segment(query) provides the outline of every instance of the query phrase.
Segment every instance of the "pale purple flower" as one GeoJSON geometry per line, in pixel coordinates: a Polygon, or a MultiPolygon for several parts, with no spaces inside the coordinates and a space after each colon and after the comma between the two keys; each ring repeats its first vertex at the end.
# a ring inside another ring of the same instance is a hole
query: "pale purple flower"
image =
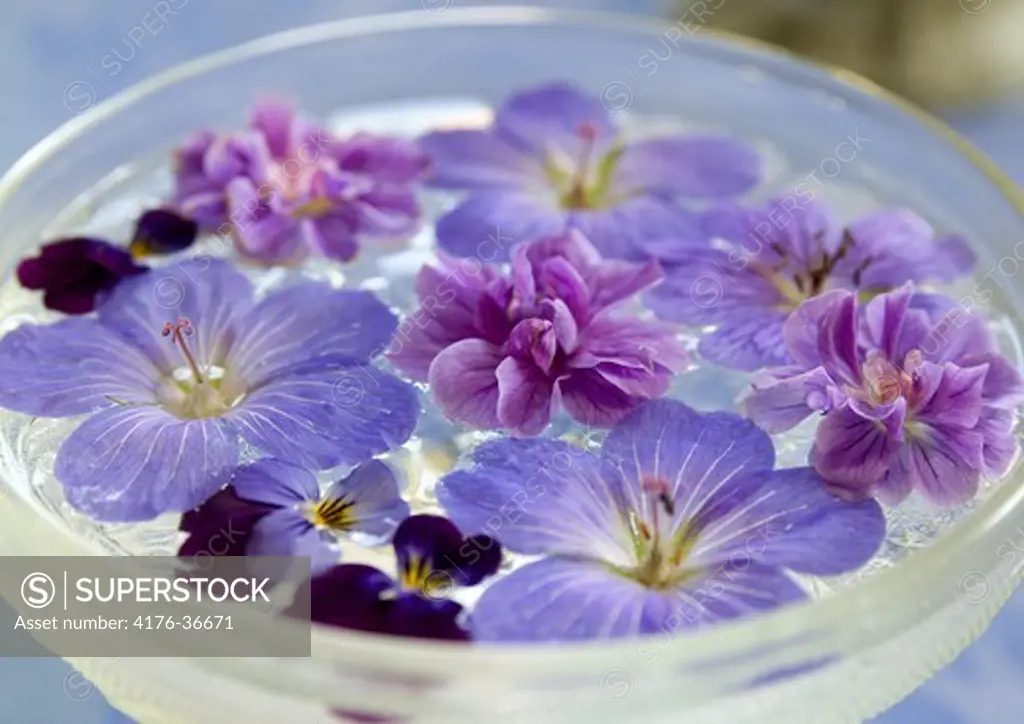
{"type": "Polygon", "coordinates": [[[942,296],[915,294],[910,285],[876,297],[860,311],[855,293],[835,291],[804,303],[786,323],[782,334],[795,364],[763,371],[753,379],[753,390],[745,403],[748,415],[771,434],[788,430],[816,411],[823,413],[809,461],[833,489],[848,497],[879,496],[884,502],[897,503],[916,490],[938,505],[953,506],[974,498],[982,475],[998,476],[1006,472],[1016,454],[1015,409],[1024,399],[1024,381],[1012,362],[1000,355],[984,321],[942,296]]]}
{"type": "Polygon", "coordinates": [[[316,477],[304,467],[270,457],[241,467],[233,474],[230,485],[183,518],[183,527],[191,533],[179,555],[190,556],[203,549],[207,554],[250,555],[309,557],[314,576],[337,563],[340,555],[337,543],[339,536],[359,535],[368,546],[386,542],[410,512],[409,505],[402,499],[394,472],[383,461],[371,460],[360,464],[321,493],[316,477]],[[245,536],[244,546],[238,549],[223,545],[216,550],[210,539],[226,530],[245,536]]]}
{"type": "Polygon", "coordinates": [[[423,267],[416,282],[421,307],[403,323],[388,355],[393,364],[416,381],[428,381],[435,402],[450,419],[476,429],[507,429],[519,434],[537,434],[546,427],[560,406],[574,419],[588,425],[607,426],[646,399],[665,394],[674,373],[682,367],[687,356],[668,325],[617,313],[623,302],[659,279],[657,263],[638,264],[604,260],[578,231],[537,241],[515,247],[510,272],[472,260],[457,260],[442,256],[439,267],[423,267]]]}
{"type": "Polygon", "coordinates": [[[354,257],[362,243],[408,238],[418,227],[420,212],[414,186],[428,164],[426,158],[413,142],[361,133],[342,140],[295,113],[289,105],[269,101],[254,107],[248,131],[221,136],[207,130],[196,135],[176,152],[176,204],[208,231],[229,222],[240,253],[264,263],[293,263],[311,254],[346,261],[354,257]]]}
{"type": "Polygon", "coordinates": [[[507,551],[543,557],[512,572],[489,587],[473,610],[474,637],[483,640],[551,641],[612,638],[675,631],[767,610],[807,598],[789,572],[825,577],[855,570],[876,554],[886,527],[879,504],[872,500],[848,502],[831,495],[811,468],[774,470],[775,454],[770,438],[750,422],[728,412],[701,414],[674,400],[650,401],[615,425],[598,454],[552,438],[504,439],[483,444],[474,452],[472,468],[449,473],[439,484],[437,497],[457,526],[495,534],[507,551]]]}
{"type": "Polygon", "coordinates": [[[825,205],[813,201],[801,204],[792,198],[773,201],[760,208],[725,207],[706,212],[704,224],[712,244],[682,244],[670,238],[653,242],[645,247],[662,262],[667,279],[647,296],[646,303],[660,318],[695,326],[714,326],[702,336],[699,349],[703,357],[718,364],[745,370],[792,362],[782,336],[783,323],[800,303],[832,289],[852,289],[869,295],[889,291],[909,281],[947,283],[972,272],[975,257],[962,237],[951,235],[937,238],[930,224],[907,209],[891,209],[874,213],[843,228],[835,223],[825,205]]]}
{"type": "Polygon", "coordinates": [[[313,282],[300,283],[256,300],[250,281],[222,259],[197,258],[121,281],[91,318],[73,318],[49,325],[24,324],[0,339],[0,406],[40,417],[89,417],[61,444],[54,470],[71,505],[101,520],[142,520],[167,512],[193,509],[224,485],[238,462],[241,439],[269,455],[312,469],[326,469],[342,464],[355,464],[404,443],[416,424],[420,408],[414,387],[374,368],[369,360],[388,342],[397,324],[391,312],[369,292],[336,289],[313,282]]]}
{"type": "Polygon", "coordinates": [[[439,246],[455,256],[507,260],[509,246],[577,228],[607,257],[643,260],[642,241],[654,238],[704,240],[694,216],[677,205],[678,198],[721,198],[742,194],[756,184],[761,170],[758,154],[739,140],[715,135],[675,135],[627,142],[600,101],[567,84],[554,84],[527,90],[510,97],[496,112],[493,126],[486,130],[449,130],[432,133],[420,141],[434,164],[428,182],[436,187],[469,191],[466,198],[436,223],[439,246]]]}

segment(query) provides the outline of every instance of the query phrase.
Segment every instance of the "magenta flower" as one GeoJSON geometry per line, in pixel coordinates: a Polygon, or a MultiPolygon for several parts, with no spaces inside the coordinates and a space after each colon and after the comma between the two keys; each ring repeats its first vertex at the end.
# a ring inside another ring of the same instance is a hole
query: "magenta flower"
{"type": "Polygon", "coordinates": [[[953,301],[936,295],[915,295],[909,283],[898,291],[877,296],[860,311],[855,293],[836,291],[804,303],[787,321],[782,334],[796,364],[764,371],[756,377],[745,407],[750,417],[771,434],[789,429],[814,412],[824,412],[810,457],[811,464],[835,490],[851,498],[875,494],[887,502],[898,503],[916,489],[936,504],[953,506],[974,498],[982,475],[1003,475],[1017,452],[1014,409],[1024,400],[1024,380],[1011,362],[999,354],[984,321],[957,307],[953,301]]]}
{"type": "Polygon", "coordinates": [[[472,468],[449,473],[438,485],[438,498],[453,521],[463,529],[493,531],[507,550],[539,558],[513,571],[486,590],[473,611],[472,630],[477,640],[552,641],[613,638],[675,631],[762,612],[807,598],[789,571],[828,577],[855,570],[872,558],[884,537],[885,519],[876,500],[848,502],[831,495],[811,468],[776,469],[771,438],[750,422],[728,412],[698,413],[678,401],[658,400],[644,404],[613,427],[597,454],[562,441],[542,438],[494,440],[474,451],[472,468]],[[501,514],[510,500],[516,504],[514,517],[501,514]]]}
{"type": "Polygon", "coordinates": [[[722,198],[740,195],[755,185],[760,176],[760,159],[755,151],[737,139],[708,135],[670,136],[627,142],[599,100],[563,83],[530,89],[512,96],[497,110],[491,129],[438,131],[420,140],[433,165],[429,183],[436,187],[469,191],[468,197],[436,223],[438,245],[455,256],[491,259],[493,241],[497,241],[504,261],[509,245],[563,233],[568,228],[580,229],[605,256],[642,261],[644,240],[670,238],[705,241],[694,215],[676,204],[678,198],[722,198]]]}
{"type": "Polygon", "coordinates": [[[687,355],[666,324],[615,314],[621,303],[659,279],[659,268],[653,261],[644,265],[604,260],[578,231],[567,235],[539,240],[514,248],[511,273],[505,274],[500,267],[442,257],[440,267],[423,267],[416,283],[421,306],[403,325],[388,355],[394,365],[417,381],[428,381],[436,403],[451,420],[478,429],[508,429],[517,434],[536,434],[543,430],[561,405],[577,422],[607,427],[644,400],[665,394],[672,377],[684,363],[687,355]]]}
{"type": "Polygon", "coordinates": [[[264,263],[293,263],[312,253],[344,261],[352,259],[362,243],[400,239],[410,236],[418,227],[420,210],[413,186],[428,164],[414,142],[359,133],[346,141],[335,137],[281,103],[264,102],[253,109],[249,131],[222,136],[204,130],[176,152],[176,204],[208,231],[229,222],[240,253],[264,263]]]}
{"type": "Polygon", "coordinates": [[[909,281],[947,283],[972,272],[974,256],[964,239],[958,236],[937,237],[929,224],[910,210],[892,209],[872,214],[844,228],[834,222],[828,209],[818,202],[799,206],[776,200],[758,209],[731,207],[712,210],[705,215],[706,233],[714,240],[712,244],[685,244],[672,237],[650,243],[645,248],[663,263],[666,280],[649,294],[645,302],[659,317],[688,325],[715,327],[702,335],[699,350],[703,357],[718,364],[745,370],[792,363],[782,335],[783,323],[802,301],[835,289],[859,290],[871,294],[892,290],[909,281]]]}

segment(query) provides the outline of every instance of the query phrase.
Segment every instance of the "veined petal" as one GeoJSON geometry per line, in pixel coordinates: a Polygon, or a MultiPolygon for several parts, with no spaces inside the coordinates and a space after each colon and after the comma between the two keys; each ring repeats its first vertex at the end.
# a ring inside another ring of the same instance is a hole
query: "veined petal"
{"type": "Polygon", "coordinates": [[[676,524],[687,521],[700,510],[714,494],[737,476],[773,469],[775,456],[769,436],[751,422],[725,412],[701,414],[679,402],[662,399],[647,403],[621,421],[611,432],[603,444],[602,455],[606,479],[620,480],[631,510],[642,511],[647,509],[644,487],[648,480],[665,481],[674,504],[676,524]]]}
{"type": "Polygon", "coordinates": [[[518,189],[545,183],[544,171],[538,159],[517,149],[489,131],[466,130],[432,132],[420,140],[421,147],[430,158],[430,165],[427,174],[427,184],[441,188],[482,190],[505,189],[518,189]]]}
{"type": "Polygon", "coordinates": [[[495,371],[498,388],[497,414],[502,426],[511,430],[518,434],[533,435],[539,434],[550,422],[559,402],[556,388],[546,374],[533,363],[507,356],[498,366],[495,371]]]}
{"type": "Polygon", "coordinates": [[[860,416],[846,404],[827,413],[819,425],[809,459],[812,465],[835,490],[852,499],[858,499],[870,494],[871,488],[882,480],[896,457],[899,446],[898,440],[891,436],[888,429],[877,421],[860,416]]]}
{"type": "Polygon", "coordinates": [[[684,242],[706,242],[707,238],[698,215],[662,198],[651,195],[630,197],[606,207],[592,210],[574,210],[569,217],[569,227],[580,230],[600,253],[606,257],[637,262],[648,261],[649,255],[644,248],[647,243],[656,239],[672,238],[684,242]]]}
{"type": "Polygon", "coordinates": [[[656,138],[627,145],[616,168],[613,182],[616,187],[634,192],[640,190],[696,198],[716,198],[740,195],[750,189],[759,181],[761,170],[761,158],[755,150],[743,142],[724,136],[681,136],[656,138]]]}
{"type": "Polygon", "coordinates": [[[502,427],[497,413],[499,392],[496,371],[503,358],[498,348],[480,339],[467,339],[448,346],[435,357],[429,368],[429,379],[431,392],[435,401],[444,414],[454,421],[480,429],[490,429],[502,427]]]}
{"type": "Polygon", "coordinates": [[[558,389],[564,408],[573,419],[585,425],[599,428],[608,427],[614,424],[645,400],[623,389],[625,385],[617,384],[619,380],[610,379],[610,375],[596,367],[589,369],[577,369],[558,381],[558,389]]]}
{"type": "Polygon", "coordinates": [[[702,356],[712,362],[736,369],[751,371],[764,367],[790,364],[792,360],[783,338],[784,314],[757,312],[724,322],[712,332],[702,336],[699,343],[698,350],[702,356]]]}
{"type": "Polygon", "coordinates": [[[248,279],[225,260],[206,257],[198,257],[155,269],[149,273],[131,278],[118,285],[98,310],[100,323],[148,356],[158,368],[165,372],[184,366],[184,358],[172,342],[160,334],[167,321],[175,322],[183,316],[191,321],[194,334],[188,339],[191,350],[199,364],[221,364],[236,335],[239,320],[247,317],[252,307],[252,286],[248,279]]]}
{"type": "Polygon", "coordinates": [[[252,321],[239,332],[229,352],[229,360],[233,371],[251,387],[257,387],[278,376],[300,369],[317,369],[333,361],[366,361],[383,352],[389,343],[397,326],[397,318],[374,294],[365,291],[333,289],[325,284],[303,283],[274,293],[263,300],[248,314],[252,321]]]}
{"type": "Polygon", "coordinates": [[[419,416],[420,404],[414,387],[370,366],[356,364],[314,373],[278,377],[252,392],[225,417],[235,423],[243,436],[272,456],[284,461],[315,469],[326,469],[343,464],[353,464],[400,446],[411,435],[419,416]]]}
{"type": "Polygon", "coordinates": [[[227,207],[232,228],[233,237],[240,252],[246,256],[267,263],[287,263],[303,258],[309,251],[308,229],[285,209],[280,208],[280,202],[276,197],[265,198],[260,196],[259,189],[253,181],[247,178],[238,178],[231,181],[226,188],[227,207]]]}
{"type": "Polygon", "coordinates": [[[244,500],[276,507],[294,507],[304,502],[315,501],[319,495],[319,488],[315,477],[305,468],[272,458],[265,458],[238,468],[232,479],[232,485],[238,497],[244,500]]]}
{"type": "Polygon", "coordinates": [[[491,536],[479,535],[466,537],[449,519],[434,515],[416,515],[408,518],[398,527],[393,542],[400,571],[404,577],[417,572],[424,578],[412,582],[426,587],[428,595],[434,590],[443,592],[455,585],[471,586],[494,574],[499,568],[502,558],[501,546],[491,536]]]}
{"type": "Polygon", "coordinates": [[[300,511],[293,508],[281,508],[266,515],[254,524],[252,536],[246,550],[246,555],[255,556],[310,557],[311,573],[315,575],[330,568],[338,562],[339,551],[336,545],[319,531],[314,526],[300,511]]]}
{"type": "Polygon", "coordinates": [[[383,542],[410,513],[409,504],[403,499],[395,473],[388,465],[379,460],[371,460],[356,467],[343,478],[334,483],[324,495],[324,501],[341,500],[352,506],[352,522],[348,529],[366,534],[383,542]]]}
{"type": "Polygon", "coordinates": [[[560,233],[567,227],[567,214],[556,206],[554,195],[549,201],[530,191],[480,191],[472,193],[457,206],[437,220],[435,228],[438,244],[443,250],[457,257],[472,257],[488,263],[500,263],[508,260],[511,248],[517,244],[560,233]]]}
{"type": "Polygon", "coordinates": [[[237,463],[238,453],[237,432],[222,419],[182,420],[155,406],[120,406],[100,411],[81,424],[62,445],[55,461],[55,475],[62,482],[68,501],[76,508],[100,520],[119,521],[147,520],[166,512],[183,512],[196,507],[223,486],[237,463]]]}
{"type": "Polygon", "coordinates": [[[919,490],[930,500],[939,505],[950,507],[964,504],[974,498],[977,493],[984,457],[984,437],[980,432],[943,427],[929,427],[923,434],[910,437],[898,460],[898,467],[909,480],[912,487],[919,490]]]}
{"type": "Polygon", "coordinates": [[[771,370],[755,375],[752,381],[753,387],[743,403],[745,414],[769,434],[777,434],[793,428],[816,411],[826,411],[830,403],[831,380],[822,367],[816,367],[806,372],[800,372],[798,368],[778,368],[780,375],[773,375],[771,370]]]}
{"type": "Polygon", "coordinates": [[[970,429],[976,425],[983,409],[983,387],[989,368],[987,364],[964,369],[948,362],[943,368],[941,379],[928,398],[921,401],[920,406],[915,411],[915,419],[934,425],[970,429]]]}
{"type": "Polygon", "coordinates": [[[155,399],[154,388],[161,374],[150,359],[124,340],[92,319],[77,318],[64,320],[51,325],[25,324],[11,331],[0,340],[0,406],[29,414],[48,417],[67,417],[122,403],[152,403],[155,399]]]}
{"type": "Polygon", "coordinates": [[[598,148],[605,148],[615,139],[617,132],[609,113],[598,99],[566,83],[553,83],[523,91],[509,98],[496,112],[495,127],[497,134],[525,151],[536,153],[545,153],[557,148],[570,159],[577,159],[583,143],[580,130],[585,126],[592,133],[598,148]]]}
{"type": "Polygon", "coordinates": [[[671,608],[673,615],[671,622],[674,628],[693,627],[763,612],[805,600],[807,595],[785,572],[777,568],[754,563],[734,565],[730,562],[705,571],[674,591],[675,599],[671,608]]]}
{"type": "Polygon", "coordinates": [[[588,556],[623,565],[630,565],[632,548],[621,497],[602,477],[598,458],[585,450],[561,441],[538,438],[505,438],[480,445],[473,452],[473,467],[449,473],[438,485],[438,499],[450,517],[462,531],[487,534],[499,539],[507,549],[528,554],[551,553],[588,556]]]}
{"type": "Polygon", "coordinates": [[[764,471],[735,478],[717,492],[696,515],[698,530],[686,564],[711,569],[726,566],[731,570],[743,570],[750,562],[820,576],[836,575],[859,568],[876,553],[885,535],[885,519],[879,504],[871,498],[856,502],[846,502],[828,492],[820,476],[809,467],[764,471]]]}
{"type": "Polygon", "coordinates": [[[668,620],[673,608],[670,595],[652,591],[594,561],[555,557],[528,564],[499,580],[487,589],[473,610],[471,624],[475,639],[485,641],[564,641],[617,638],[658,632],[668,620]]]}

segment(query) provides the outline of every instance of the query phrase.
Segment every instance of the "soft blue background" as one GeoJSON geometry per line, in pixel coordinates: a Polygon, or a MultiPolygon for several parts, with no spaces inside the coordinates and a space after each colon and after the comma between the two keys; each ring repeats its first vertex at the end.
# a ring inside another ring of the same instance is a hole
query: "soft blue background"
{"type": "MultiPolygon", "coordinates": [[[[0,130],[0,168],[9,165],[19,154],[70,116],[64,96],[70,85],[83,81],[95,89],[99,100],[181,60],[286,27],[371,11],[433,9],[453,4],[452,0],[169,0],[163,5],[156,0],[0,0],[0,130]],[[115,75],[105,61],[115,49],[124,57],[132,56],[115,75]],[[155,21],[153,11],[159,7],[177,9],[162,22],[155,21]]],[[[948,669],[875,724],[1009,724],[1023,721],[1024,689],[1020,684],[1024,663],[1024,593],[1005,610],[984,638],[948,669]]],[[[95,724],[125,721],[61,662],[51,659],[0,660],[0,724],[95,724]]],[[[1019,130],[1024,126],[1024,100],[953,118],[954,123],[994,157],[1020,181],[1024,181],[1024,147],[1019,130]]],[[[648,12],[663,4],[655,0],[536,0],[536,4],[588,7],[648,12]]],[[[470,0],[454,0],[454,4],[468,5],[470,0]]]]}

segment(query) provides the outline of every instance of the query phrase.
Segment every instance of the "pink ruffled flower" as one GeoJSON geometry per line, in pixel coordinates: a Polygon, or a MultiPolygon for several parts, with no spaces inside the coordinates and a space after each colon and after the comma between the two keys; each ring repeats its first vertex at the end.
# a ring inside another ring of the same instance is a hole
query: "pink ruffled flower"
{"type": "Polygon", "coordinates": [[[393,364],[415,380],[429,382],[435,401],[450,419],[476,429],[505,429],[528,436],[543,431],[561,406],[581,424],[607,427],[645,400],[662,396],[688,356],[667,324],[615,314],[621,303],[661,279],[656,261],[642,265],[604,259],[578,231],[564,235],[515,246],[509,274],[499,266],[442,256],[439,267],[423,267],[416,282],[421,307],[404,323],[389,355],[393,364]]]}

